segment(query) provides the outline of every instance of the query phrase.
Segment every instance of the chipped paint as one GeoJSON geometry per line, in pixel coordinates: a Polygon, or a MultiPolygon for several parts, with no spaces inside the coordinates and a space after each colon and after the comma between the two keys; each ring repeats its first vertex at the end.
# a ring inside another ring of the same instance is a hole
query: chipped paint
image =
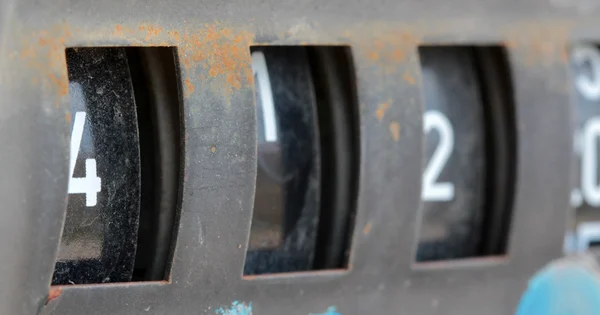
{"type": "Polygon", "coordinates": [[[235,301],[234,301],[230,307],[226,308],[221,307],[215,310],[216,315],[252,315],[252,303],[247,304],[243,302],[235,301]]]}
{"type": "Polygon", "coordinates": [[[309,315],[342,315],[342,314],[338,312],[336,306],[330,306],[325,312],[321,313],[309,313],[309,315]]]}
{"type": "Polygon", "coordinates": [[[398,122],[394,121],[389,124],[389,129],[392,136],[395,142],[396,140],[396,143],[399,139],[400,135],[400,126],[398,122]]]}
{"type": "Polygon", "coordinates": [[[52,286],[49,291],[48,296],[46,302],[46,304],[52,300],[58,297],[62,294],[62,287],[60,286],[52,286]]]}

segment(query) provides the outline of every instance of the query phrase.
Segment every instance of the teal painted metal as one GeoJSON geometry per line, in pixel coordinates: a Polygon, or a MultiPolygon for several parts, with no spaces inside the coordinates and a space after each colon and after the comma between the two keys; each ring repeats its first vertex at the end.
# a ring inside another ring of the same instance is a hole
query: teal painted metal
{"type": "Polygon", "coordinates": [[[529,285],[522,297],[515,315],[595,315],[600,313],[600,268],[595,262],[585,256],[575,258],[567,258],[551,263],[541,270],[530,280],[529,285]]]}

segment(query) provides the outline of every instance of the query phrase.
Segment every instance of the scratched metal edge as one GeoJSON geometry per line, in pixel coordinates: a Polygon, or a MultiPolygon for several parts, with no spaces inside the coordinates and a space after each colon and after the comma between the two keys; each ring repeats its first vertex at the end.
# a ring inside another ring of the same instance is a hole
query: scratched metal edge
{"type": "Polygon", "coordinates": [[[56,252],[56,245],[60,238],[66,205],[66,195],[68,154],[66,150],[68,139],[68,117],[56,108],[66,105],[67,99],[50,81],[61,76],[66,66],[56,62],[43,70],[50,80],[42,82],[38,81],[34,92],[29,93],[35,80],[30,74],[29,66],[37,67],[39,63],[26,65],[15,61],[19,43],[11,39],[19,36],[23,31],[14,15],[16,5],[15,1],[1,1],[0,6],[2,10],[0,49],[0,93],[2,97],[0,123],[2,150],[0,157],[3,171],[0,181],[0,198],[4,207],[0,218],[1,234],[4,241],[0,246],[2,265],[0,272],[2,276],[0,313],[12,314],[25,313],[33,314],[44,305],[50,283],[56,252]]]}
{"type": "Polygon", "coordinates": [[[568,38],[544,41],[530,41],[522,45],[517,43],[510,50],[513,72],[515,99],[517,103],[517,135],[518,139],[517,156],[517,185],[515,194],[513,220],[510,237],[509,254],[519,261],[519,270],[531,274],[550,260],[562,256],[562,247],[568,218],[566,214],[569,208],[570,180],[560,182],[552,179],[559,178],[571,178],[572,165],[574,158],[572,136],[575,126],[576,109],[572,103],[568,48],[569,42],[568,38]],[[532,232],[532,226],[545,226],[532,232]],[[536,249],[537,256],[531,254],[532,249],[536,249]]]}

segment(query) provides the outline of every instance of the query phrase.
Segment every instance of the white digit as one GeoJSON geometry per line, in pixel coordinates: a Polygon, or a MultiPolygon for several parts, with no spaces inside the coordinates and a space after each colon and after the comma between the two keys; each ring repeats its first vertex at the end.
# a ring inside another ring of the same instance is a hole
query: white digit
{"type": "Polygon", "coordinates": [[[581,178],[581,187],[584,198],[589,205],[593,207],[597,207],[600,206],[600,187],[598,181],[597,165],[598,157],[598,148],[597,144],[600,136],[600,117],[593,117],[586,122],[583,128],[582,141],[582,147],[581,178]]]}
{"type": "Polygon", "coordinates": [[[454,138],[452,126],[447,118],[441,112],[434,110],[426,112],[424,118],[424,132],[427,133],[432,129],[436,129],[440,136],[440,142],[423,174],[422,189],[422,199],[425,201],[448,201],[454,199],[454,184],[450,182],[436,182],[438,177],[450,156],[454,146],[454,138]]]}
{"type": "Polygon", "coordinates": [[[86,117],[86,112],[77,112],[75,116],[74,126],[72,131],[70,147],[70,166],[69,175],[68,194],[77,194],[86,193],[86,206],[91,207],[95,206],[97,202],[97,195],[101,190],[101,179],[97,177],[96,160],[94,159],[86,159],[85,164],[85,177],[81,178],[74,178],[73,175],[81,143],[86,117]]]}
{"type": "Polygon", "coordinates": [[[277,133],[275,109],[271,87],[270,79],[264,54],[260,51],[256,51],[251,54],[252,61],[253,75],[257,77],[257,84],[260,90],[261,102],[263,117],[265,137],[265,141],[270,142],[277,142],[277,133]]]}
{"type": "Polygon", "coordinates": [[[593,45],[579,45],[573,49],[571,56],[572,62],[579,67],[584,67],[587,63],[591,69],[590,76],[582,74],[578,75],[575,79],[575,85],[577,89],[582,96],[589,100],[594,101],[600,100],[600,53],[593,45]]]}

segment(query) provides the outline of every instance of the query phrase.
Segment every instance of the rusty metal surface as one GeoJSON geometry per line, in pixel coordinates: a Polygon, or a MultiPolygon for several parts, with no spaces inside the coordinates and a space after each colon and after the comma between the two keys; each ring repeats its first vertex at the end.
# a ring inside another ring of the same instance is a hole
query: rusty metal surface
{"type": "Polygon", "coordinates": [[[62,0],[49,2],[0,0],[0,202],[0,314],[126,314],[214,314],[218,308],[251,304],[253,314],[299,314],[320,313],[335,305],[341,314],[512,314],[528,277],[548,260],[560,256],[569,200],[574,122],[566,50],[573,41],[600,39],[597,17],[600,6],[583,1],[425,0],[235,1],[82,1],[62,0]],[[66,207],[69,117],[65,47],[114,45],[177,46],[181,66],[185,135],[185,158],[182,209],[175,254],[169,282],[76,286],[50,290],[50,282],[66,207]],[[251,217],[256,171],[256,151],[254,98],[249,45],[342,44],[351,46],[357,75],[361,132],[361,167],[357,215],[348,270],[241,278],[251,217]],[[418,265],[413,263],[418,232],[423,145],[421,120],[423,107],[417,45],[427,43],[469,44],[494,43],[504,45],[508,51],[515,88],[518,140],[516,197],[508,255],[503,257],[418,265]]]}

